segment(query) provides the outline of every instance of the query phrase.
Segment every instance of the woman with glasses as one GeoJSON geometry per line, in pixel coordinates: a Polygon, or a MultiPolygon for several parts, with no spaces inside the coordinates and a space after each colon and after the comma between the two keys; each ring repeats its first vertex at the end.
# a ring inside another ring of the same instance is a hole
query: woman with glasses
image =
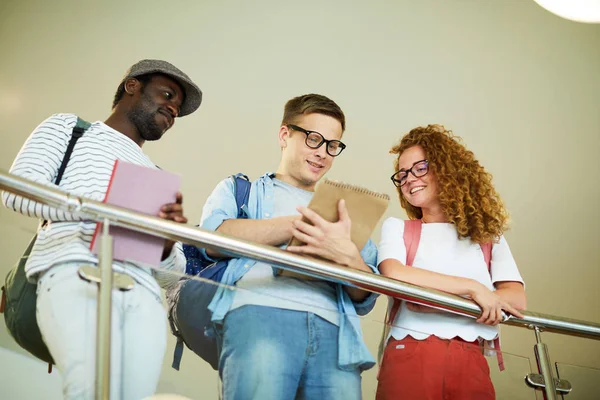
{"type": "Polygon", "coordinates": [[[508,215],[491,181],[491,176],[452,133],[439,124],[411,129],[390,152],[397,156],[394,174],[391,178],[398,191],[401,205],[413,223],[390,217],[383,223],[378,263],[381,274],[405,282],[471,298],[482,308],[482,314],[477,320],[402,301],[393,301],[389,314],[392,327],[384,338],[385,344],[376,399],[495,399],[495,393],[489,374],[489,368],[479,343],[496,339],[504,312],[520,317],[526,303],[524,284],[503,233],[507,228],[508,215]]]}

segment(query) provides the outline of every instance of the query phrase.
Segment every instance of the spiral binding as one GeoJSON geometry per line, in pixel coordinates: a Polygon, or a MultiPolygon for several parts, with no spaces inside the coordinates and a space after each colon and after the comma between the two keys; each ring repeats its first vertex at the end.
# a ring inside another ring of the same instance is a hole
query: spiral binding
{"type": "Polygon", "coordinates": [[[390,198],[388,194],[373,191],[363,187],[334,180],[326,179],[323,184],[336,187],[338,188],[350,190],[354,192],[367,194],[368,195],[390,201],[390,198]]]}

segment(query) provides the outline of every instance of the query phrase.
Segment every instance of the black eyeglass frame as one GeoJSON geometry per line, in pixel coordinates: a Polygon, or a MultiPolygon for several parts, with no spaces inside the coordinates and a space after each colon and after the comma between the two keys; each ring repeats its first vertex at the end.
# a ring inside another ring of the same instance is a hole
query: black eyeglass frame
{"type": "Polygon", "coordinates": [[[290,129],[295,130],[306,134],[305,144],[310,148],[315,149],[319,149],[325,142],[326,146],[326,151],[330,156],[335,157],[339,156],[347,146],[344,143],[338,140],[329,140],[325,139],[323,135],[316,131],[310,131],[293,124],[285,124],[290,129]],[[320,135],[321,141],[318,145],[314,146],[309,145],[308,138],[310,134],[315,134],[320,135]],[[332,154],[329,149],[329,143],[338,143],[339,152],[336,154],[332,154]]]}
{"type": "Polygon", "coordinates": [[[410,172],[415,178],[419,178],[424,176],[428,174],[429,170],[429,161],[426,159],[417,161],[412,165],[410,169],[406,170],[400,170],[395,172],[390,178],[394,184],[398,188],[402,187],[406,184],[407,180],[402,181],[402,179],[397,179],[396,176],[401,173],[405,174],[406,178],[410,172]],[[417,164],[425,163],[427,170],[423,175],[417,175],[413,170],[417,164]]]}

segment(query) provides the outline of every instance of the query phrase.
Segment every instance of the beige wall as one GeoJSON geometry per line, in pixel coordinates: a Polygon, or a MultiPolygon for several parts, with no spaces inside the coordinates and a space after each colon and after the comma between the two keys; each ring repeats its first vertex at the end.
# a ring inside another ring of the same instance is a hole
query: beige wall
{"type": "MultiPolygon", "coordinates": [[[[107,2],[4,0],[0,3],[0,168],[7,170],[29,132],[43,119],[55,112],[73,112],[90,121],[107,118],[115,89],[126,68],[141,58],[161,58],[171,61],[195,79],[206,94],[199,112],[180,120],[163,140],[143,147],[159,166],[183,174],[186,213],[194,223],[199,219],[202,205],[217,181],[240,170],[253,177],[276,168],[279,154],[276,137],[284,102],[292,96],[316,91],[334,98],[347,113],[348,127],[344,139],[348,147],[328,175],[396,196],[390,180],[393,159],[386,152],[408,129],[424,123],[444,123],[460,135],[495,177],[495,183],[512,214],[513,226],[507,237],[527,285],[530,310],[600,322],[599,180],[600,118],[600,26],[579,24],[558,18],[528,0],[316,1],[115,1],[107,2]]],[[[195,398],[211,398],[216,392],[216,378],[186,351],[182,373],[168,369],[172,346],[170,342],[161,389],[183,393],[195,398]]],[[[0,270],[2,277],[22,250],[36,223],[0,208],[0,252],[5,260],[0,270]]],[[[546,334],[552,357],[558,361],[600,368],[600,342],[546,334]]],[[[519,328],[503,328],[505,351],[532,357],[533,333],[519,328]]],[[[374,346],[378,333],[384,304],[383,299],[365,323],[366,340],[374,346]]],[[[16,346],[2,329],[0,345],[14,350],[16,346]]],[[[365,376],[366,393],[373,393],[373,372],[365,376]]],[[[396,200],[386,214],[403,216],[396,200]]],[[[31,382],[28,375],[15,386],[31,382]]]]}

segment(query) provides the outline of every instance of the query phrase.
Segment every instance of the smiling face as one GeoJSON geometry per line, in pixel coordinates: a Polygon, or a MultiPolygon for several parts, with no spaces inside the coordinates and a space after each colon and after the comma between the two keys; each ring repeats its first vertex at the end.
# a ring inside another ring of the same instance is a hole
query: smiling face
{"type": "MultiPolygon", "coordinates": [[[[306,143],[307,134],[291,129],[287,125],[282,125],[279,132],[279,143],[282,150],[281,160],[277,173],[278,178],[301,189],[313,191],[316,184],[327,172],[331,168],[334,158],[326,152],[326,143],[316,149],[310,148],[306,143]]],[[[319,132],[327,140],[340,140],[343,132],[341,123],[333,117],[317,113],[298,116],[292,123],[306,130],[319,132]]]]}
{"type": "MultiPolygon", "coordinates": [[[[425,215],[427,209],[439,209],[438,188],[437,180],[433,171],[429,170],[427,174],[417,178],[412,173],[408,173],[405,183],[401,188],[402,196],[413,206],[422,209],[425,215]]],[[[427,159],[425,151],[422,147],[417,145],[407,149],[399,156],[399,171],[407,171],[420,162],[427,159]]]]}
{"type": "Polygon", "coordinates": [[[132,85],[129,89],[135,92],[134,102],[131,106],[127,113],[127,117],[136,128],[141,138],[146,141],[152,141],[160,139],[165,132],[173,126],[175,118],[179,115],[181,104],[183,103],[184,93],[181,87],[174,80],[162,75],[154,75],[149,82],[143,85],[135,79],[131,79],[126,82],[126,85],[132,85]]]}

